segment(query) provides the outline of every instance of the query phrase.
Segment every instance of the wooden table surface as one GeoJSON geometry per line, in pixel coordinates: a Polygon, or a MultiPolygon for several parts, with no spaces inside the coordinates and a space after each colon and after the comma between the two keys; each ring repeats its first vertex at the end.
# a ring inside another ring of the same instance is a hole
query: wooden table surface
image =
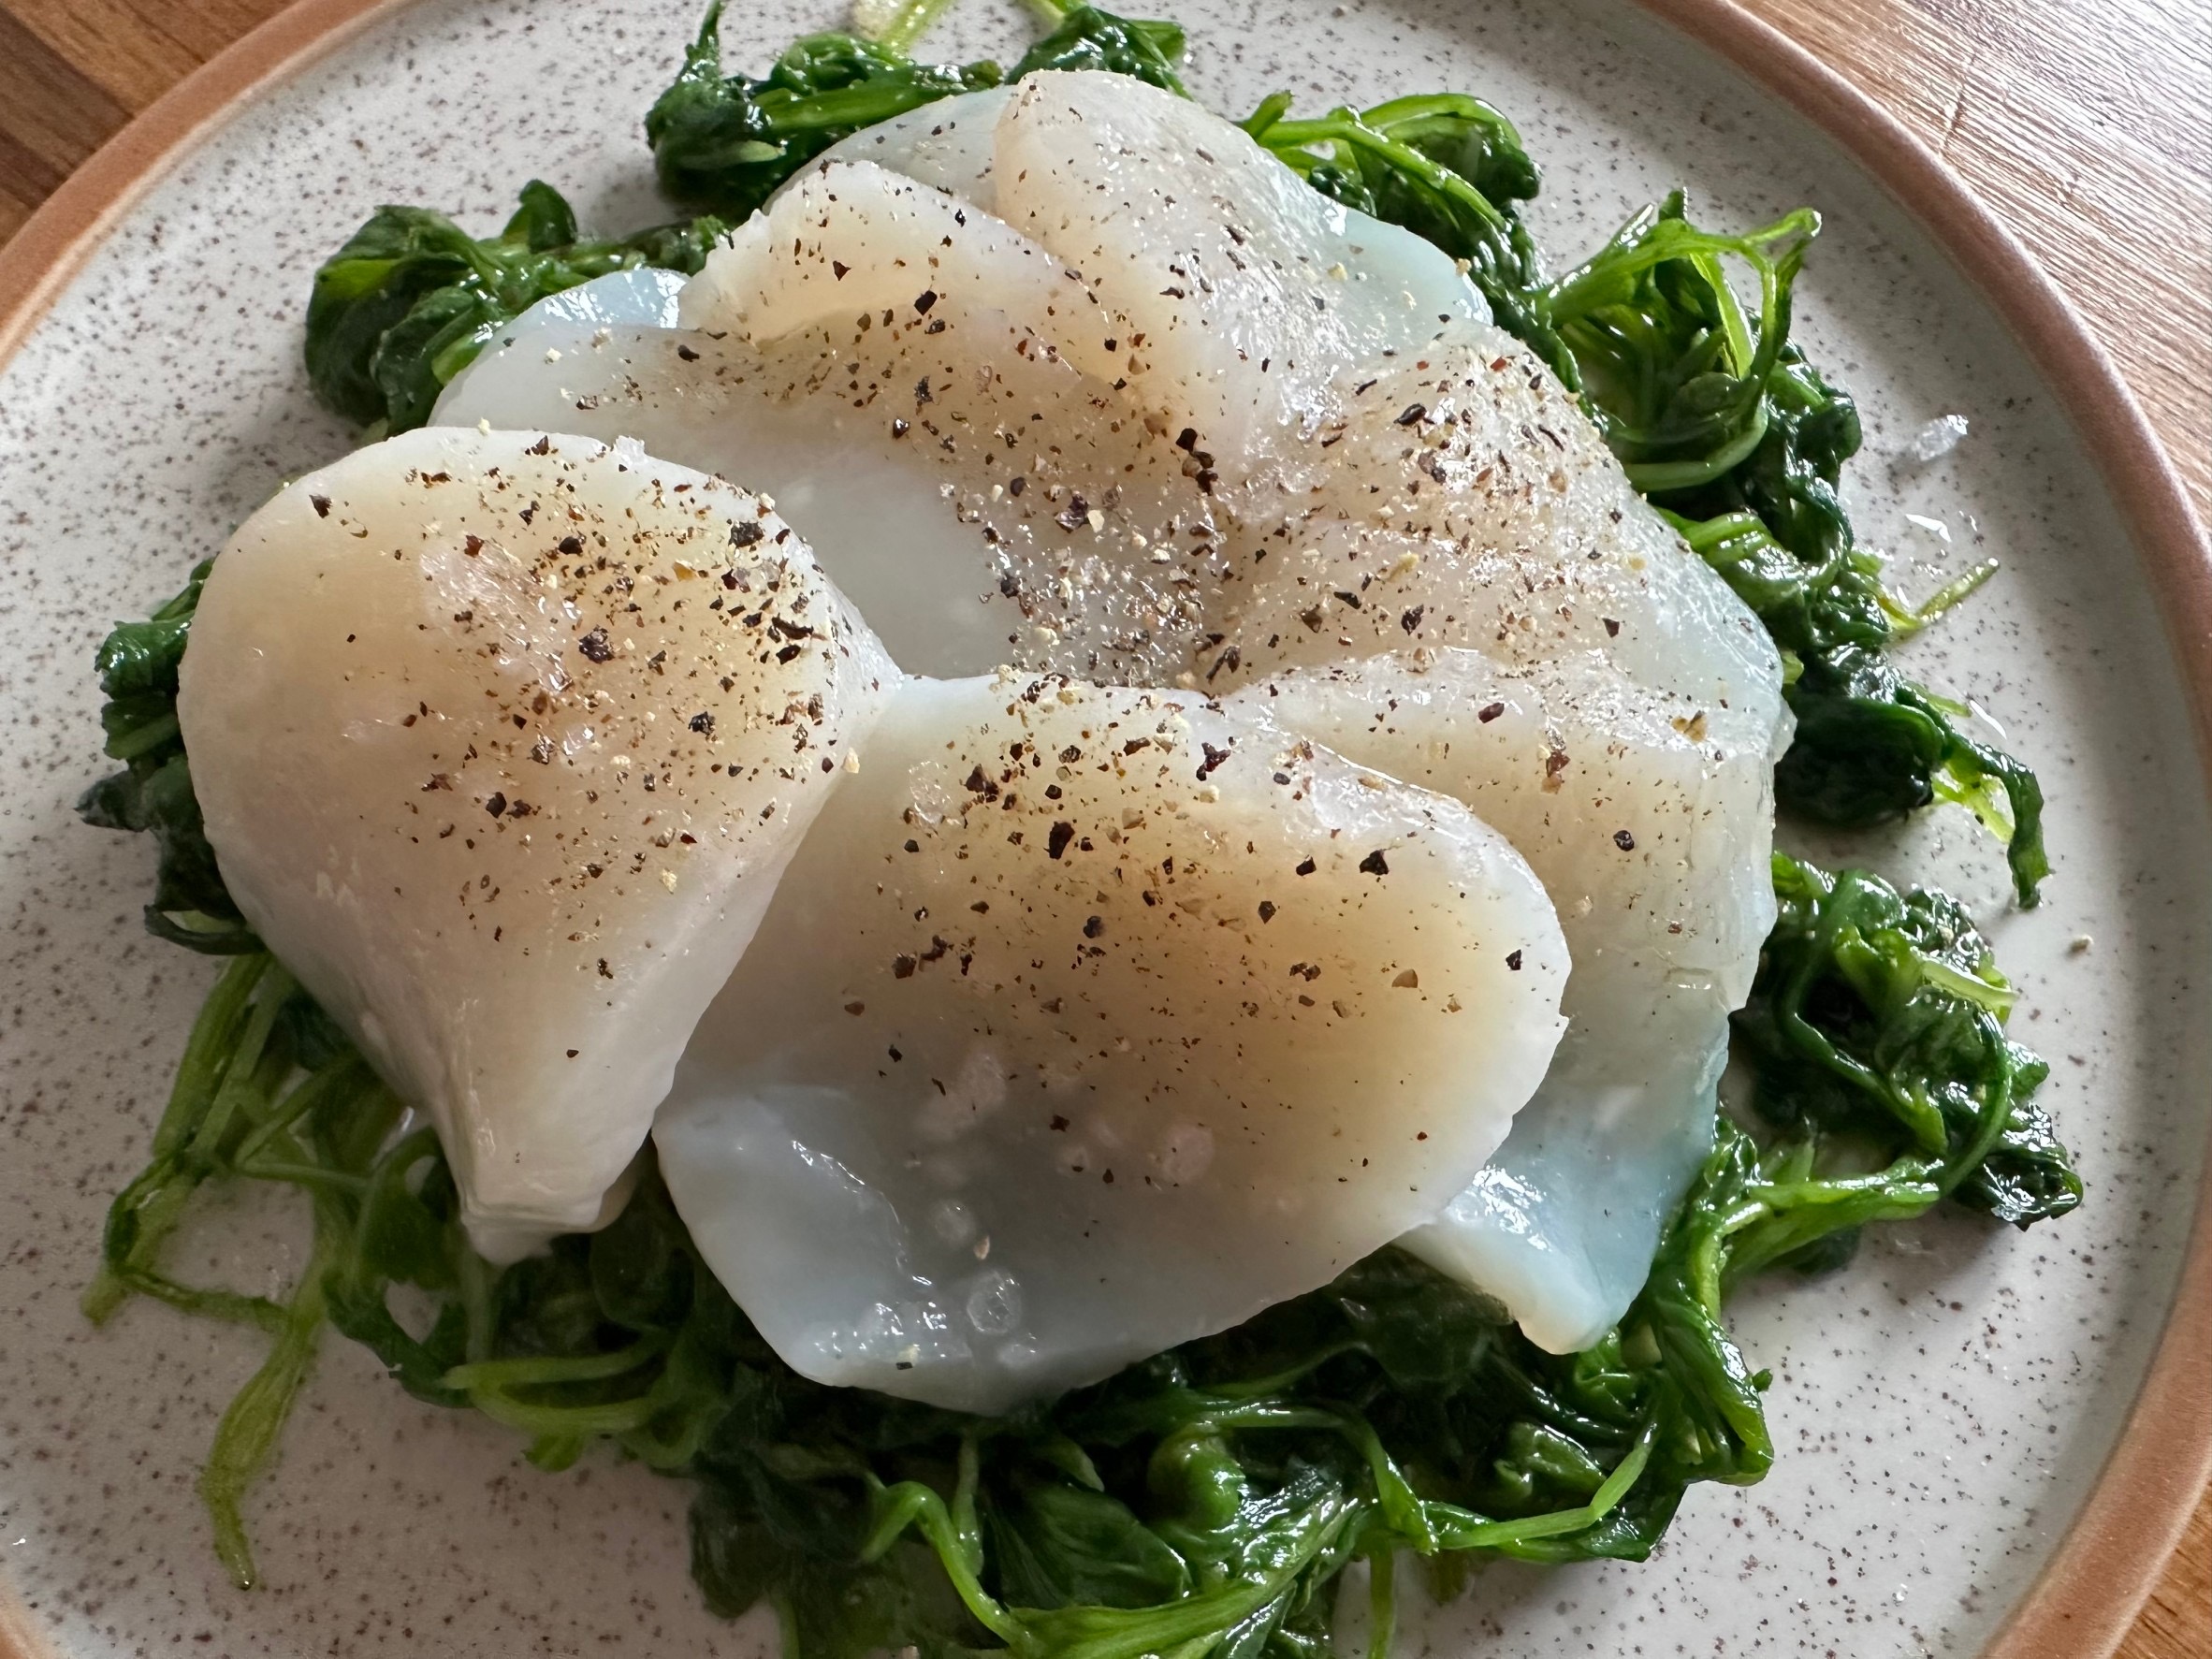
{"type": "MultiPolygon", "coordinates": [[[[1887,107],[1941,153],[2030,246],[2112,350],[2189,482],[2201,514],[2212,517],[2212,0],[1744,0],[1887,107]]],[[[281,7],[284,0],[0,0],[0,241],[109,135],[192,68],[281,7]]],[[[2123,1659],[2204,1659],[2212,1652],[2212,1493],[2120,1653],[2123,1659]]]]}

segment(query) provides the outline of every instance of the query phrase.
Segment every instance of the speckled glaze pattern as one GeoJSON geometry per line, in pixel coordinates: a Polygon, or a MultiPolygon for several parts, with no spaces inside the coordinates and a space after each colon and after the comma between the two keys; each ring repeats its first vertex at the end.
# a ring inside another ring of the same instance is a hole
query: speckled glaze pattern
{"type": "MultiPolygon", "coordinates": [[[[1954,886],[1983,912],[2028,1000],[2016,1029],[2055,1062],[2046,1094],[2091,1186],[2082,1212],[2028,1235],[1945,1217],[1884,1235],[1827,1282],[1755,1287],[1737,1305],[1737,1335],[1777,1376],[1768,1404],[1782,1458],[1756,1489],[1698,1488],[1652,1563],[1483,1572],[1466,1601],[1413,1620],[1406,1649],[1444,1654],[1972,1654],[2048,1557],[2115,1438],[2169,1303],[2206,1132],[2207,819],[2181,693],[2141,571],[2059,401],[1940,253],[1838,149],[1627,6],[1509,0],[1215,1],[1186,7],[1200,95],[1234,112],[1280,85],[1315,106],[1444,84],[1481,91],[1514,115],[1549,175],[1538,240],[1564,265],[1678,180],[1714,221],[1748,226],[1811,200],[1829,226],[1799,292],[1800,337],[1860,397],[1869,432],[1852,499],[1864,537],[1899,554],[1924,587],[1992,552],[2005,570],[1953,623],[1913,648],[1918,672],[1987,710],[2045,776],[2059,873],[2041,911],[2006,914],[2001,866],[1968,824],[1939,812],[1848,855],[1954,886]],[[1929,468],[1897,458],[1923,420],[1966,414],[1968,444],[1929,468]]],[[[569,189],[587,224],[617,229],[658,218],[637,120],[696,22],[691,0],[577,0],[559,7],[424,0],[247,107],[130,211],[0,376],[0,1583],[58,1655],[755,1654],[774,1646],[764,1619],[722,1624],[700,1608],[687,1578],[682,1488],[599,1454],[562,1477],[531,1471],[503,1430],[409,1401],[364,1352],[334,1340],[249,1514],[267,1585],[238,1593],[216,1565],[191,1482],[221,1406],[258,1361],[260,1339],[138,1303],[96,1332],[77,1314],[108,1196],[136,1167],[210,968],[138,931],[150,851],[77,824],[70,803],[101,768],[89,655],[110,620],[155,604],[278,483],[342,453],[349,436],[311,403],[297,362],[300,308],[314,263],[377,202],[431,200],[489,226],[532,174],[569,189]]],[[[285,1202],[255,1192],[224,1199],[178,1250],[179,1271],[255,1290],[280,1288],[301,1259],[303,1221],[285,1202]]],[[[829,9],[779,0],[727,20],[731,60],[753,64],[829,9]]],[[[973,3],[928,42],[940,54],[1006,53],[1022,28],[1011,7],[973,3]]]]}

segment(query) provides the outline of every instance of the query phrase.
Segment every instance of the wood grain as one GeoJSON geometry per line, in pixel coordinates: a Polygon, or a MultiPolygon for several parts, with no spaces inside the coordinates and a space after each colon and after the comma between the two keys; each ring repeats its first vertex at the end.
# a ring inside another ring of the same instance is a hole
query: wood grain
{"type": "MultiPolygon", "coordinates": [[[[2212,7],[2200,0],[1739,0],[1804,45],[1891,111],[1941,155],[2034,252],[2115,356],[2191,488],[2200,512],[2212,519],[2212,7]]],[[[285,0],[0,0],[0,242],[99,144],[182,76],[278,9],[285,0]]],[[[2212,1651],[2212,1494],[2206,1495],[2119,1659],[2202,1659],[2212,1651]]]]}

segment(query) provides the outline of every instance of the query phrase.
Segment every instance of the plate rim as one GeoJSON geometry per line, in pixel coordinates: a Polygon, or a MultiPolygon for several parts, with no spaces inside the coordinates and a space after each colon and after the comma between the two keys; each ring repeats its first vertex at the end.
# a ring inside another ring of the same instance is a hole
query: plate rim
{"type": "MultiPolygon", "coordinates": [[[[2212,547],[2176,469],[2117,368],[2073,305],[2016,236],[1900,121],[1791,36],[1730,0],[1630,0],[1819,127],[1898,202],[1997,312],[2045,382],[2068,388],[2067,415],[2143,560],[2191,709],[2202,783],[2212,789],[2212,547]]],[[[2212,1157],[2200,1175],[2188,1248],[2159,1342],[2117,1441],[2050,1558],[1982,1652],[1980,1659],[2105,1659],[2118,1648],[2168,1563],[2212,1473],[2212,1394],[2200,1380],[2212,1373],[2212,1157]]],[[[131,120],[42,203],[0,252],[0,370],[125,213],[206,139],[259,96],[416,0],[296,0],[196,69],[131,120]]],[[[0,1659],[47,1659],[52,1651],[0,1577],[0,1659]]]]}

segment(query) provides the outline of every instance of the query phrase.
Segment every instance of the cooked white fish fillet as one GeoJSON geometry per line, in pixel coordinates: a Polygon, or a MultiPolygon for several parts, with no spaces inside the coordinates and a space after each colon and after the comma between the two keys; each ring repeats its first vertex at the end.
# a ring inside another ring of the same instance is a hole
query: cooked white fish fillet
{"type": "Polygon", "coordinates": [[[762,930],[793,948],[749,954],[698,1027],[654,1132],[669,1189],[709,1265],[783,1358],[810,1377],[984,1412],[1074,1386],[1311,1288],[1439,1209],[1492,1151],[1550,1060],[1568,960],[1550,905],[1522,859],[1459,803],[1368,774],[1250,711],[1213,708],[1193,695],[1102,689],[1013,677],[908,682],[792,864],[762,930]]]}
{"type": "MultiPolygon", "coordinates": [[[[1016,89],[1011,84],[941,99],[852,134],[823,151],[810,167],[840,162],[871,162],[988,211],[996,211],[995,169],[997,124],[1016,89]]],[[[803,172],[783,187],[787,191],[807,175],[803,172]]]]}
{"type": "Polygon", "coordinates": [[[1777,733],[1783,720],[1781,656],[1754,616],[1636,492],[1606,444],[1550,371],[1523,347],[1494,328],[1453,327],[1417,355],[1345,371],[1342,408],[1303,448],[1336,458],[1340,471],[1322,488],[1257,480],[1233,504],[1248,531],[1207,603],[1222,683],[1284,664],[1337,662],[1395,648],[1469,646],[1502,661],[1536,664],[1576,650],[1600,650],[1642,686],[1715,711],[1725,706],[1777,733]]]}
{"type": "Polygon", "coordinates": [[[1166,681],[1189,662],[1201,608],[1188,599],[1215,546],[1215,517],[1185,452],[1118,402],[1113,389],[1065,361],[1037,326],[1055,327],[1088,296],[1055,259],[984,213],[879,167],[839,166],[811,170],[714,258],[683,302],[708,332],[572,326],[529,314],[450,386],[437,411],[442,422],[522,428],[554,417],[604,437],[634,436],[649,450],[764,488],[806,532],[824,565],[909,671],[958,677],[1015,661],[1116,681],[1166,681]]]}
{"type": "Polygon", "coordinates": [[[1401,1242],[1436,1265],[1500,1298],[1535,1343],[1559,1353],[1589,1346],[1618,1320],[1646,1278],[1659,1232],[1710,1149],[1729,1013],[1743,1002],[1775,910],[1769,866],[1773,816],[1769,728],[1739,710],[1676,702],[1645,691],[1597,651],[1567,652],[1533,668],[1502,666],[1472,651],[1448,650],[1277,673],[1236,694],[1229,707],[1252,706],[1361,764],[1463,801],[1526,856],[1555,903],[1574,962],[1563,1006],[1571,1025],[1543,1084],[1490,1165],[1438,1219],[1401,1242]]]}
{"type": "Polygon", "coordinates": [[[1281,436],[1312,434],[1337,404],[1336,371],[1419,347],[1448,323],[1489,323],[1488,307],[1447,255],[1410,232],[1350,211],[1314,190],[1240,128],[1191,101],[1121,75],[1087,71],[1031,75],[1019,83],[996,130],[993,205],[1000,217],[1082,273],[1112,324],[1098,341],[1078,336],[1062,341],[1062,350],[1103,376],[1127,379],[1126,396],[1141,408],[1188,428],[1230,482],[1273,456],[1281,436]]]}
{"type": "Polygon", "coordinates": [[[1046,249],[988,212],[868,160],[812,166],[715,250],[678,299],[682,326],[726,332],[763,345],[822,322],[855,323],[861,314],[888,309],[893,319],[882,327],[927,328],[926,314],[941,300],[950,312],[996,309],[1016,327],[1006,349],[1057,349],[1059,340],[1086,340],[1100,307],[1083,279],[1046,249]]]}
{"type": "Polygon", "coordinates": [[[787,525],[755,497],[689,470],[577,437],[426,429],[364,449],[288,487],[244,523],[215,562],[195,618],[177,703],[210,841],[244,916],[396,1089],[439,1127],[475,1245],[494,1260],[513,1259],[556,1230],[590,1228],[643,1141],[690,1030],[743,953],[792,853],[897,681],[897,673],[787,525]]]}
{"type": "Polygon", "coordinates": [[[1216,538],[1215,571],[1202,589],[1207,625],[1187,637],[1216,685],[1280,662],[1334,661],[1404,645],[1475,645],[1495,655],[1534,662],[1579,646],[1604,649],[1653,689],[1778,716],[1780,659],[1754,618],[1636,493],[1600,436],[1546,367],[1500,328],[1450,260],[1427,240],[1330,203],[1239,129],[1199,106],[1128,78],[1088,72],[1040,75],[966,101],[973,110],[942,134],[915,121],[847,144],[895,171],[920,153],[973,155],[976,118],[997,109],[992,170],[914,162],[1077,271],[1097,306],[1024,320],[1160,424],[1186,427],[1232,529],[1216,538]],[[1103,312],[1120,350],[1100,354],[1080,326],[1103,312]]]}
{"type": "Polygon", "coordinates": [[[560,418],[760,484],[801,516],[833,575],[894,633],[888,643],[909,668],[952,674],[1000,661],[1157,684],[1190,672],[1216,690],[1273,666],[1364,655],[1395,645],[1468,646],[1527,662],[1582,646],[1606,649],[1653,690],[1780,717],[1780,661],[1756,620],[1637,495],[1565,390],[1533,356],[1466,306],[1393,311],[1374,297],[1467,285],[1440,252],[1399,230],[1348,221],[1237,129],[1192,105],[1113,76],[1039,76],[997,107],[995,205],[1019,224],[868,163],[812,167],[686,290],[685,320],[734,336],[708,365],[698,342],[616,334],[549,364],[537,347],[488,355],[448,392],[440,418],[518,424],[560,418]],[[1144,144],[1187,158],[1209,186],[1176,197],[1144,144]],[[1230,429],[1209,412],[1244,410],[1230,429]]]}
{"type": "MultiPolygon", "coordinates": [[[[1554,1344],[1625,1300],[1649,1260],[1648,1240],[1695,1160],[1728,1009],[1740,1000],[1765,926],[1766,766],[1788,739],[1779,656],[1754,617],[1639,497],[1571,398],[1535,357],[1490,324],[1452,264],[1419,239],[1336,211],[1227,122],[1114,76],[1044,76],[849,142],[806,171],[685,294],[683,316],[727,337],[645,335],[591,348],[609,367],[560,366],[594,430],[636,432],[679,458],[762,479],[815,535],[828,568],[884,626],[904,662],[946,673],[998,661],[1135,683],[1230,688],[1390,652],[1441,664],[1472,647],[1527,705],[1623,788],[1705,801],[1696,879],[1672,870],[1667,898],[1698,917],[1645,956],[1673,977],[1621,982],[1578,968],[1579,995],[1639,1030],[1633,1069],[1572,1037],[1522,1135],[1459,1204],[1464,1273],[1496,1291],[1554,1344]],[[1702,722],[1725,762],[1702,782],[1684,773],[1670,721],[1702,722]],[[959,593],[963,627],[944,619],[944,593],[959,593]]],[[[533,353],[479,365],[477,400],[454,413],[527,423],[566,404],[533,353]]],[[[1414,762],[1359,748],[1338,687],[1305,717],[1389,770],[1414,762]]],[[[1621,959],[1651,939],[1610,910],[1577,946],[1621,959]]],[[[1478,795],[1477,779],[1409,778],[1478,795]]],[[[1522,774],[1501,759],[1497,788],[1511,796],[1522,774]]],[[[1476,809],[1509,811],[1495,790],[1476,809]]]]}
{"type": "MultiPolygon", "coordinates": [[[[1269,306],[1288,306],[1292,328],[1307,321],[1320,347],[1302,364],[1287,352],[1263,368],[1255,353],[1201,367],[1174,342],[1161,348],[1184,377],[1224,382],[1231,398],[1254,396],[1256,407],[1285,387],[1293,405],[1328,379],[1332,364],[1419,345],[1448,322],[1488,318],[1488,307],[1452,261],[1423,238],[1311,192],[1242,130],[1196,104],[1123,76],[1090,72],[1033,74],[1020,83],[945,99],[854,134],[825,151],[816,166],[870,161],[1007,220],[1084,275],[1122,323],[1116,342],[1081,359],[1106,380],[1142,375],[1149,357],[1141,345],[1120,346],[1152,325],[1208,351],[1236,351],[1236,326],[1285,327],[1251,314],[1269,306]],[[1191,201],[1194,180],[1207,197],[1191,201]]],[[[1071,353],[1089,354],[1092,344],[1078,335],[1066,342],[1071,353]]],[[[1162,406],[1195,414],[1198,405],[1186,397],[1162,406]]]]}

